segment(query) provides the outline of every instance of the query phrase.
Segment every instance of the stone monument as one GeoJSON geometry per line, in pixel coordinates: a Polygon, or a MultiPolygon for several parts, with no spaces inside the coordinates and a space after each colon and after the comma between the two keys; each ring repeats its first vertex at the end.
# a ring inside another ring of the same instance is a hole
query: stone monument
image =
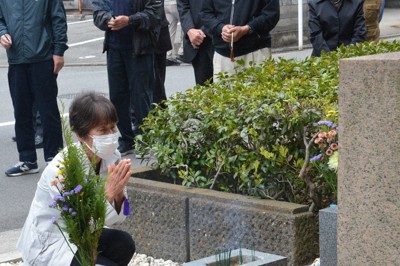
{"type": "Polygon", "coordinates": [[[338,239],[337,253],[338,265],[399,265],[400,259],[400,153],[400,53],[389,53],[341,60],[340,65],[339,108],[339,120],[340,152],[338,179],[338,239]]]}

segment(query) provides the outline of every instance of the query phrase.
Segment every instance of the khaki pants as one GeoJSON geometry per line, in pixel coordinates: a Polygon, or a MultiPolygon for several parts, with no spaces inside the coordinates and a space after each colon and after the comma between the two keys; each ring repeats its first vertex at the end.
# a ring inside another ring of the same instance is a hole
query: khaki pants
{"type": "Polygon", "coordinates": [[[379,11],[381,3],[381,0],[364,0],[364,6],[363,4],[364,14],[365,20],[367,28],[367,33],[366,40],[369,41],[378,41],[379,39],[380,32],[379,25],[379,11]]]}
{"type": "Polygon", "coordinates": [[[217,74],[221,72],[226,72],[231,75],[235,74],[240,70],[240,66],[236,62],[238,60],[243,59],[245,63],[245,67],[250,66],[250,61],[257,65],[262,64],[264,60],[271,58],[271,48],[264,48],[259,50],[258,50],[239,57],[235,57],[235,62],[232,62],[229,57],[225,57],[221,55],[216,52],[215,51],[213,60],[214,72],[214,81],[218,81],[217,74]]]}

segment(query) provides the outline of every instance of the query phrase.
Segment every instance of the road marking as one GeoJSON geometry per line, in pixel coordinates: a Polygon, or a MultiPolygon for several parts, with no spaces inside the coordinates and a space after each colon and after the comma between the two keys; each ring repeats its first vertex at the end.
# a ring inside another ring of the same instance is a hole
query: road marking
{"type": "MultiPolygon", "coordinates": [[[[7,122],[4,122],[0,123],[0,127],[15,125],[15,121],[11,121],[7,122]]],[[[69,113],[65,113],[64,112],[63,117],[69,117],[69,113]]]]}
{"type": "Polygon", "coordinates": [[[69,25],[79,24],[83,23],[92,22],[93,20],[94,19],[90,19],[88,20],[78,21],[66,23],[69,25]]]}
{"type": "Polygon", "coordinates": [[[86,56],[78,57],[78,59],[89,59],[97,57],[93,55],[90,55],[86,56]]]}
{"type": "MultiPolygon", "coordinates": [[[[98,38],[85,41],[71,44],[68,44],[69,47],[72,47],[81,45],[86,44],[88,43],[97,41],[102,40],[105,38],[103,37],[99,38],[98,38]]],[[[68,23],[68,25],[80,24],[82,23],[93,22],[93,19],[88,19],[90,20],[86,20],[73,22],[68,23]]]]}
{"type": "Polygon", "coordinates": [[[100,41],[100,40],[104,40],[104,37],[99,37],[101,38],[97,38],[81,42],[70,44],[67,45],[70,47],[72,47],[81,45],[93,42],[100,41]]]}
{"type": "Polygon", "coordinates": [[[0,127],[14,125],[15,123],[15,121],[10,121],[12,122],[6,122],[0,123],[0,127]]]}

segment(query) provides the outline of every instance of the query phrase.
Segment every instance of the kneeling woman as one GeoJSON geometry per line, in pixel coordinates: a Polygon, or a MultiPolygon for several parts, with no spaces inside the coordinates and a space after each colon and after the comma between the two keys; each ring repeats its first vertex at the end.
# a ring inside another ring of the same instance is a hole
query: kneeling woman
{"type": "MultiPolygon", "coordinates": [[[[126,218],[122,211],[126,195],[124,191],[130,177],[130,169],[131,163],[129,159],[122,160],[117,148],[118,143],[117,116],[114,106],[108,99],[94,92],[89,92],[76,96],[69,110],[69,117],[70,125],[79,141],[76,145],[82,145],[88,157],[87,164],[95,157],[96,173],[107,180],[104,191],[108,200],[105,224],[110,225],[121,222],[126,218]],[[96,150],[96,156],[93,151],[96,150]]],[[[76,246],[67,242],[57,227],[51,223],[51,218],[59,216],[60,211],[49,207],[55,195],[59,194],[58,190],[51,184],[60,169],[56,166],[64,159],[61,151],[44,170],[38,183],[35,195],[33,200],[19,240],[17,246],[21,253],[25,265],[53,265],[57,266],[80,265],[74,256],[74,252],[79,252],[76,246]]],[[[108,228],[104,228],[100,236],[96,263],[109,266],[118,265],[128,265],[135,251],[135,245],[131,236],[125,232],[108,228]]]]}

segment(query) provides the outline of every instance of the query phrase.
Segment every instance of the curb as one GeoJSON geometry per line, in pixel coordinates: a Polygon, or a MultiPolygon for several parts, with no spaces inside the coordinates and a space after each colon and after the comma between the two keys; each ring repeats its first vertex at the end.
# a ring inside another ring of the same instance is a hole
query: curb
{"type": "Polygon", "coordinates": [[[0,263],[15,262],[21,260],[21,254],[16,248],[16,244],[18,240],[21,230],[22,229],[16,229],[12,230],[3,232],[0,232],[0,263]]]}
{"type": "Polygon", "coordinates": [[[13,252],[9,252],[4,254],[0,254],[0,264],[5,263],[14,263],[22,260],[21,253],[19,251],[15,251],[13,252]]]}

